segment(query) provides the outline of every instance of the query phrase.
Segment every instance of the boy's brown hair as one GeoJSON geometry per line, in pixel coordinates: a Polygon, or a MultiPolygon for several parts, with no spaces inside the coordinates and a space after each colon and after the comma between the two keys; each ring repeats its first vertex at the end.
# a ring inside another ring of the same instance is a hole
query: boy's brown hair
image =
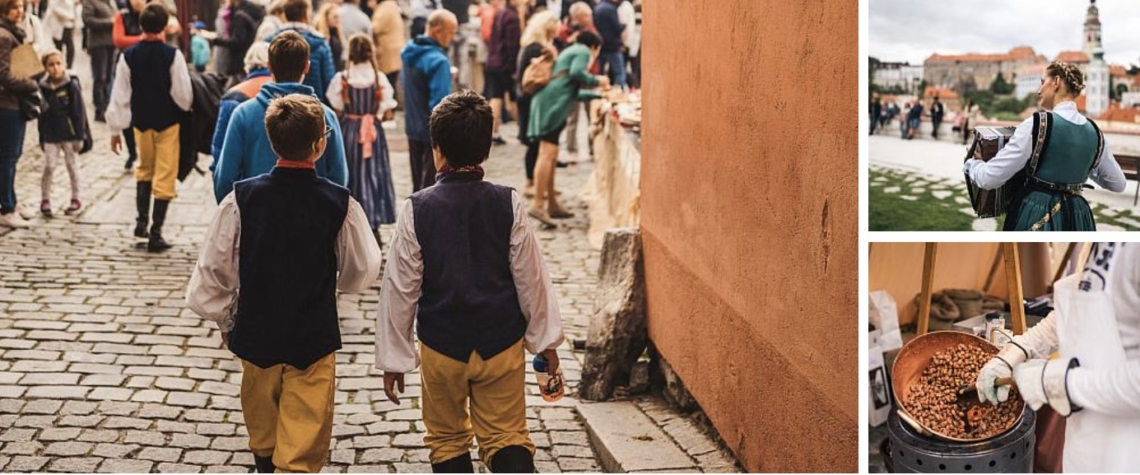
{"type": "Polygon", "coordinates": [[[139,20],[141,26],[144,33],[155,34],[162,33],[166,28],[168,24],[170,14],[166,7],[160,3],[151,3],[146,5],[140,13],[139,20]]]}
{"type": "Polygon", "coordinates": [[[275,37],[269,47],[268,58],[269,66],[275,82],[300,82],[309,63],[310,48],[306,40],[299,34],[293,31],[285,31],[275,37]]]}
{"type": "Polygon", "coordinates": [[[286,0],[282,8],[287,22],[301,22],[306,21],[306,16],[311,12],[311,3],[307,0],[286,0]]]}
{"type": "Polygon", "coordinates": [[[323,107],[317,99],[311,96],[299,94],[291,94],[284,97],[273,100],[266,111],[265,124],[271,147],[280,159],[295,161],[306,161],[319,149],[317,144],[324,134],[325,124],[323,107]]]}
{"type": "Polygon", "coordinates": [[[492,140],[493,116],[491,108],[481,95],[469,90],[463,90],[446,96],[433,110],[429,120],[430,134],[433,144],[439,147],[442,154],[450,165],[458,167],[482,164],[488,157],[492,140]]]}

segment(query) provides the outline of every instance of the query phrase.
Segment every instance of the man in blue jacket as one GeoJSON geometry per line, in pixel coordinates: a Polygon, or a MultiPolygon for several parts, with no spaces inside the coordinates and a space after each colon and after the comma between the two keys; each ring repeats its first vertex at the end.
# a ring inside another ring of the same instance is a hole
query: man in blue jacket
{"type": "MultiPolygon", "coordinates": [[[[271,100],[294,93],[318,96],[312,88],[300,83],[310,67],[310,53],[308,44],[302,36],[295,32],[283,32],[274,39],[269,48],[269,69],[274,82],[266,83],[254,99],[245,101],[236,108],[228,125],[214,174],[214,190],[216,199],[219,203],[233,190],[235,182],[270,172],[276,164],[276,155],[271,147],[265,125],[265,115],[271,100]]],[[[347,186],[348,172],[342,135],[335,113],[326,104],[325,108],[325,122],[327,126],[328,144],[323,155],[316,163],[316,174],[342,186],[347,186]]]]}
{"type": "Polygon", "coordinates": [[[435,168],[429,126],[431,112],[451,91],[452,78],[451,67],[446,51],[458,31],[458,22],[456,16],[447,10],[436,10],[428,17],[426,34],[414,37],[402,51],[401,56],[403,64],[400,81],[405,85],[405,125],[409,146],[413,192],[435,184],[435,168]]]}
{"type": "Polygon", "coordinates": [[[308,43],[311,69],[306,73],[303,84],[310,86],[325,105],[329,105],[325,94],[336,72],[330,46],[328,40],[310,26],[311,6],[308,0],[286,0],[283,9],[286,21],[279,30],[268,38],[270,42],[278,35],[285,31],[293,31],[301,35],[308,43]]]}

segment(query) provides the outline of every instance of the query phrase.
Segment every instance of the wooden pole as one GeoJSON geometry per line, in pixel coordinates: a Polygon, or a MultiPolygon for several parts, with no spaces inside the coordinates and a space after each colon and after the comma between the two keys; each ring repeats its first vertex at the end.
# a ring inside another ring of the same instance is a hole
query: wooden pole
{"type": "Polygon", "coordinates": [[[1009,301],[1011,310],[1012,326],[1013,334],[1018,335],[1022,334],[1027,330],[1024,306],[1024,299],[1017,243],[1002,243],[1005,257],[1007,283],[1009,292],[1009,301]]]}
{"type": "Polygon", "coordinates": [[[999,245],[995,255],[983,289],[983,294],[988,295],[996,273],[1003,259],[1003,247],[999,245]]]}
{"type": "Polygon", "coordinates": [[[917,317],[917,334],[922,335],[928,332],[929,328],[930,312],[932,297],[932,290],[937,249],[937,243],[925,243],[925,249],[921,296],[919,314],[917,317]]]}

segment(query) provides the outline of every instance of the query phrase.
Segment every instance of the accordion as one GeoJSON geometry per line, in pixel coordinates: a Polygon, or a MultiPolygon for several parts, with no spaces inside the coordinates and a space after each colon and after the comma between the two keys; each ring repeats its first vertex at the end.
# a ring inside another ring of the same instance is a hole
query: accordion
{"type": "MultiPolygon", "coordinates": [[[[983,189],[976,185],[967,173],[966,178],[968,193],[972,207],[979,218],[988,218],[1000,216],[1005,213],[1013,197],[1019,193],[1024,183],[1023,177],[1016,176],[1000,187],[993,190],[983,189]]],[[[988,161],[997,155],[1013,135],[1016,127],[976,127],[974,131],[974,138],[965,160],[973,158],[984,161],[988,161]]]]}

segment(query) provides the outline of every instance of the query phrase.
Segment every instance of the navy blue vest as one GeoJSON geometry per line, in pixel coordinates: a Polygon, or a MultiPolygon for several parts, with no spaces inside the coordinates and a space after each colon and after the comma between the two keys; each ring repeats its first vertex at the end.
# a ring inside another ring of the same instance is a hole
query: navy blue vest
{"type": "Polygon", "coordinates": [[[240,291],[230,349],[239,357],[263,368],[284,363],[304,369],[317,360],[341,348],[336,296],[337,265],[336,244],[349,206],[349,191],[315,174],[313,170],[275,168],[269,173],[238,182],[234,186],[241,224],[239,257],[240,291]]]}
{"type": "Polygon", "coordinates": [[[478,175],[467,173],[443,174],[437,183],[411,196],[416,236],[422,251],[424,272],[417,316],[417,331],[422,344],[455,360],[467,362],[473,350],[484,359],[489,359],[518,342],[525,335],[526,323],[520,307],[510,267],[510,237],[514,219],[510,189],[482,181],[478,175]]]}
{"type": "Polygon", "coordinates": [[[178,122],[182,112],[171,97],[172,81],[170,69],[175,57],[175,48],[158,41],[143,41],[123,51],[123,57],[132,72],[130,80],[132,91],[131,99],[132,127],[142,131],[161,131],[178,122]]]}

